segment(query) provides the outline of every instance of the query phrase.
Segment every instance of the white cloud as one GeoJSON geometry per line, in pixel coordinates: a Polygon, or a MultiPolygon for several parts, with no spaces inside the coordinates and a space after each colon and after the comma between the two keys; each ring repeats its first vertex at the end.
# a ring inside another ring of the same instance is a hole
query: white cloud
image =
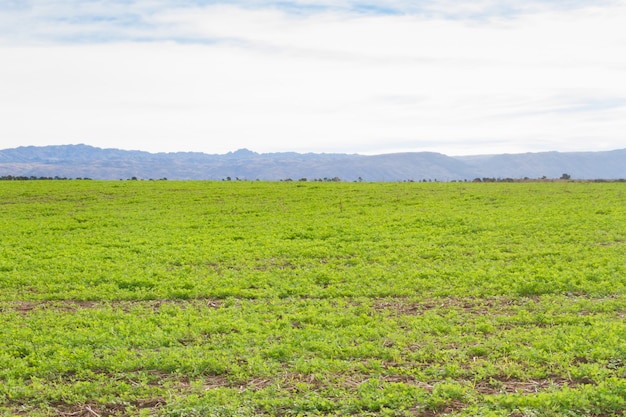
{"type": "MultiPolygon", "coordinates": [[[[44,22],[32,33],[3,34],[0,109],[4,119],[0,129],[3,147],[33,144],[86,142],[94,145],[162,151],[189,150],[224,152],[243,147],[263,152],[278,150],[372,152],[408,150],[432,150],[452,154],[515,151],[609,149],[623,147],[626,122],[626,57],[625,2],[589,7],[580,1],[567,10],[556,10],[538,1],[517,7],[518,15],[496,14],[500,2],[476,2],[466,11],[455,1],[425,3],[420,12],[409,14],[354,13],[355,1],[326,1],[328,9],[312,13],[297,13],[277,7],[260,7],[261,1],[246,7],[219,4],[200,7],[162,8],[162,2],[135,2],[124,13],[121,2],[106,8],[102,3],[85,2],[75,11],[76,19],[62,19],[74,2],[58,1],[25,13],[22,9],[11,12],[20,25],[27,19],[44,22]],[[455,10],[454,18],[447,17],[441,3],[455,10]],[[52,44],[39,37],[48,34],[52,44]],[[81,42],[67,42],[74,36],[81,42]]],[[[399,10],[411,9],[410,2],[376,2],[382,7],[399,10]]]]}

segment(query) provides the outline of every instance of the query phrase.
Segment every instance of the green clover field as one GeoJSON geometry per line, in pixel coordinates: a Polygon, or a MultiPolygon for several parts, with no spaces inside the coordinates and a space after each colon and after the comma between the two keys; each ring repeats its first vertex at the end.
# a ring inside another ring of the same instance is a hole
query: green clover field
{"type": "Polygon", "coordinates": [[[442,416],[626,416],[626,183],[562,182],[476,183],[387,183],[218,181],[3,181],[0,185],[0,416],[442,416]]]}

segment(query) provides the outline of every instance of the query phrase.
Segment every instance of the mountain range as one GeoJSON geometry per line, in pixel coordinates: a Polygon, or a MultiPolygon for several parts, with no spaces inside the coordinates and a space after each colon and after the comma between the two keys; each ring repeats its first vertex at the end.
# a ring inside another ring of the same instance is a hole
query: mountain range
{"type": "Polygon", "coordinates": [[[258,153],[245,149],[218,155],[193,152],[159,153],[99,148],[81,144],[79,145],[29,146],[0,150],[0,177],[7,176],[84,178],[112,180],[117,179],[195,179],[218,180],[229,178],[246,180],[325,179],[340,179],[344,181],[420,181],[427,180],[448,181],[471,180],[476,178],[513,179],[559,178],[565,173],[573,179],[626,179],[626,149],[596,152],[550,152],[453,157],[431,152],[414,152],[371,155],[328,153],[258,153]]]}

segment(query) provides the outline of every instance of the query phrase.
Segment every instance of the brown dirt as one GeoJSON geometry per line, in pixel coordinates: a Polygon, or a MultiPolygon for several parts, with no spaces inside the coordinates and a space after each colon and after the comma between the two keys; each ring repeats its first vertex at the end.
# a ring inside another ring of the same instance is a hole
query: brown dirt
{"type": "Polygon", "coordinates": [[[75,311],[101,308],[105,306],[110,306],[116,308],[121,308],[125,311],[130,311],[134,306],[141,305],[148,306],[157,311],[161,306],[174,304],[179,306],[203,304],[210,308],[220,308],[222,304],[221,300],[213,299],[197,299],[183,300],[177,299],[173,300],[169,299],[162,299],[160,300],[141,300],[99,301],[66,300],[24,301],[8,303],[8,305],[16,311],[23,314],[27,314],[35,310],[44,310],[51,309],[63,311],[75,311]]]}
{"type": "Polygon", "coordinates": [[[165,405],[165,401],[161,399],[144,400],[134,401],[128,404],[86,404],[70,405],[60,404],[55,407],[57,415],[61,417],[129,417],[136,414],[138,410],[151,409],[156,411],[165,405]]]}

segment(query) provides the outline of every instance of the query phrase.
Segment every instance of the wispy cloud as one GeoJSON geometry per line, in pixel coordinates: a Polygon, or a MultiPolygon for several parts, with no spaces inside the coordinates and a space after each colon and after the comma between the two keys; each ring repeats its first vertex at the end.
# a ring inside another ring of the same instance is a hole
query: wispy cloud
{"type": "MultiPolygon", "coordinates": [[[[560,1],[532,0],[514,0],[505,2],[493,0],[480,0],[469,2],[465,0],[427,0],[423,1],[387,0],[368,1],[352,0],[187,0],[111,0],[107,1],[69,0],[41,0],[19,1],[6,0],[0,4],[0,37],[6,42],[24,41],[39,42],[99,42],[127,40],[158,41],[168,40],[195,41],[202,42],[205,30],[195,34],[188,29],[183,37],[179,28],[171,25],[166,16],[181,16],[210,12],[221,9],[233,9],[250,12],[257,17],[270,13],[277,13],[303,18],[333,14],[347,18],[386,16],[411,16],[417,19],[459,20],[483,24],[485,20],[493,22],[516,18],[520,16],[544,13],[558,13],[592,9],[607,10],[625,5],[622,1],[610,0],[587,1],[583,0],[560,1]]],[[[256,27],[265,21],[255,21],[256,27]]]]}
{"type": "Polygon", "coordinates": [[[352,150],[362,152],[389,150],[434,150],[456,154],[548,149],[583,150],[595,143],[607,149],[621,146],[626,125],[626,30],[626,1],[475,1],[446,0],[417,2],[400,0],[366,1],[335,0],[317,1],[168,1],[164,0],[106,1],[52,0],[0,3],[0,80],[4,84],[0,109],[6,117],[0,129],[4,144],[87,142],[105,146],[132,147],[153,150],[181,150],[226,151],[243,146],[260,151],[287,150],[313,151],[352,150]]]}

